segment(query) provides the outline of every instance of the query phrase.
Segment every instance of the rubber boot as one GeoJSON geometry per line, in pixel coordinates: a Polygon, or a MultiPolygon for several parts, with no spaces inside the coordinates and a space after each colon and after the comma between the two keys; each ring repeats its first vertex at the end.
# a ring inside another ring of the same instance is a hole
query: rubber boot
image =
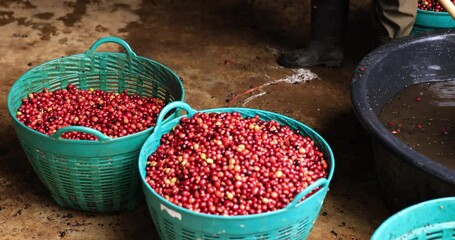
{"type": "Polygon", "coordinates": [[[342,49],[342,40],[346,27],[348,16],[349,4],[349,0],[311,0],[311,19],[312,39],[307,47],[293,51],[281,54],[277,61],[282,66],[290,68],[300,68],[321,65],[329,67],[340,67],[342,63],[344,55],[342,49]]]}

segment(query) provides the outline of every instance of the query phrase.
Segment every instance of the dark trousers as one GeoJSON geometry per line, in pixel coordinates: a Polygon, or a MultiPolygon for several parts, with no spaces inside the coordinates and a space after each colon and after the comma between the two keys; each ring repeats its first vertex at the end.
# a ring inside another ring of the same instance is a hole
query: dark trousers
{"type": "Polygon", "coordinates": [[[375,22],[386,32],[391,39],[399,38],[410,34],[414,24],[417,11],[418,0],[375,0],[374,4],[375,22]]]}

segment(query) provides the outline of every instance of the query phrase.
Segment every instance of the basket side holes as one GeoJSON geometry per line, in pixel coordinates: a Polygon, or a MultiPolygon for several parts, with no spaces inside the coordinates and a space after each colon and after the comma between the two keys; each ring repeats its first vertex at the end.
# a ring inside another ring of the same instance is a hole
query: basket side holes
{"type": "Polygon", "coordinates": [[[304,218],[303,220],[299,222],[297,226],[297,230],[296,234],[298,237],[302,237],[308,233],[309,233],[310,227],[308,224],[308,218],[304,218]]]}
{"type": "Polygon", "coordinates": [[[183,240],[192,240],[197,239],[195,233],[195,232],[183,228],[182,231],[182,236],[183,240]]]}
{"type": "Polygon", "coordinates": [[[270,234],[262,234],[254,236],[256,237],[256,240],[267,240],[271,239],[270,236],[270,234]]]}
{"type": "Polygon", "coordinates": [[[437,231],[433,231],[426,233],[426,239],[429,240],[436,240],[443,239],[443,231],[441,230],[437,231]]]}
{"type": "Polygon", "coordinates": [[[283,228],[279,230],[278,231],[278,239],[283,240],[287,240],[287,239],[291,240],[290,237],[292,234],[292,227],[285,227],[287,228],[283,228]]]}
{"type": "Polygon", "coordinates": [[[216,240],[221,238],[216,236],[210,235],[204,235],[203,238],[205,240],[216,240]]]}
{"type": "Polygon", "coordinates": [[[164,229],[167,237],[168,237],[168,239],[172,240],[176,239],[174,228],[174,224],[169,221],[165,219],[163,222],[164,229]]]}

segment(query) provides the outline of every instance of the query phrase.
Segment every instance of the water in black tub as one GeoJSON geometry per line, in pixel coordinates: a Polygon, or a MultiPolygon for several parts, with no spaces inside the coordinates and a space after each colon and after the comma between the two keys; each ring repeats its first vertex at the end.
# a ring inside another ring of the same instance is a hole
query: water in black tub
{"type": "Polygon", "coordinates": [[[405,88],[390,100],[382,110],[379,116],[380,119],[385,125],[398,139],[407,144],[418,152],[450,168],[455,170],[455,80],[448,80],[450,81],[430,82],[418,84],[405,88]]]}

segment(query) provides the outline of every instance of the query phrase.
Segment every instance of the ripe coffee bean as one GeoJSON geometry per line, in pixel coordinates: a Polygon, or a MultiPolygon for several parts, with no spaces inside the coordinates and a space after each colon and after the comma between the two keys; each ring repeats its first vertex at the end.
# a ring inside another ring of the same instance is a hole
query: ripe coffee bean
{"type": "MultiPolygon", "coordinates": [[[[439,12],[446,12],[446,11],[442,6],[438,0],[419,0],[418,3],[418,8],[423,10],[439,12]]],[[[454,4],[455,4],[455,0],[451,0],[454,4]]]]}
{"type": "MultiPolygon", "coordinates": [[[[81,90],[72,85],[68,85],[67,89],[57,90],[53,93],[47,89],[39,93],[32,93],[28,94],[28,98],[24,98],[21,105],[18,110],[16,118],[27,126],[42,133],[49,135],[66,126],[85,126],[95,129],[112,138],[120,137],[138,132],[154,126],[158,114],[165,104],[161,99],[149,97],[142,97],[137,94],[128,95],[125,90],[122,94],[93,89],[87,90],[81,90]]],[[[96,137],[90,134],[78,132],[63,133],[62,138],[78,140],[96,140],[96,137]]]]}
{"type": "Polygon", "coordinates": [[[249,118],[244,118],[238,113],[197,113],[192,118],[183,117],[178,125],[173,128],[170,132],[162,136],[160,146],[148,158],[146,169],[146,181],[157,193],[174,204],[197,212],[220,215],[241,215],[256,214],[281,209],[288,205],[299,192],[318,179],[327,177],[328,165],[322,153],[312,140],[275,121],[263,121],[257,116],[249,118]]]}

